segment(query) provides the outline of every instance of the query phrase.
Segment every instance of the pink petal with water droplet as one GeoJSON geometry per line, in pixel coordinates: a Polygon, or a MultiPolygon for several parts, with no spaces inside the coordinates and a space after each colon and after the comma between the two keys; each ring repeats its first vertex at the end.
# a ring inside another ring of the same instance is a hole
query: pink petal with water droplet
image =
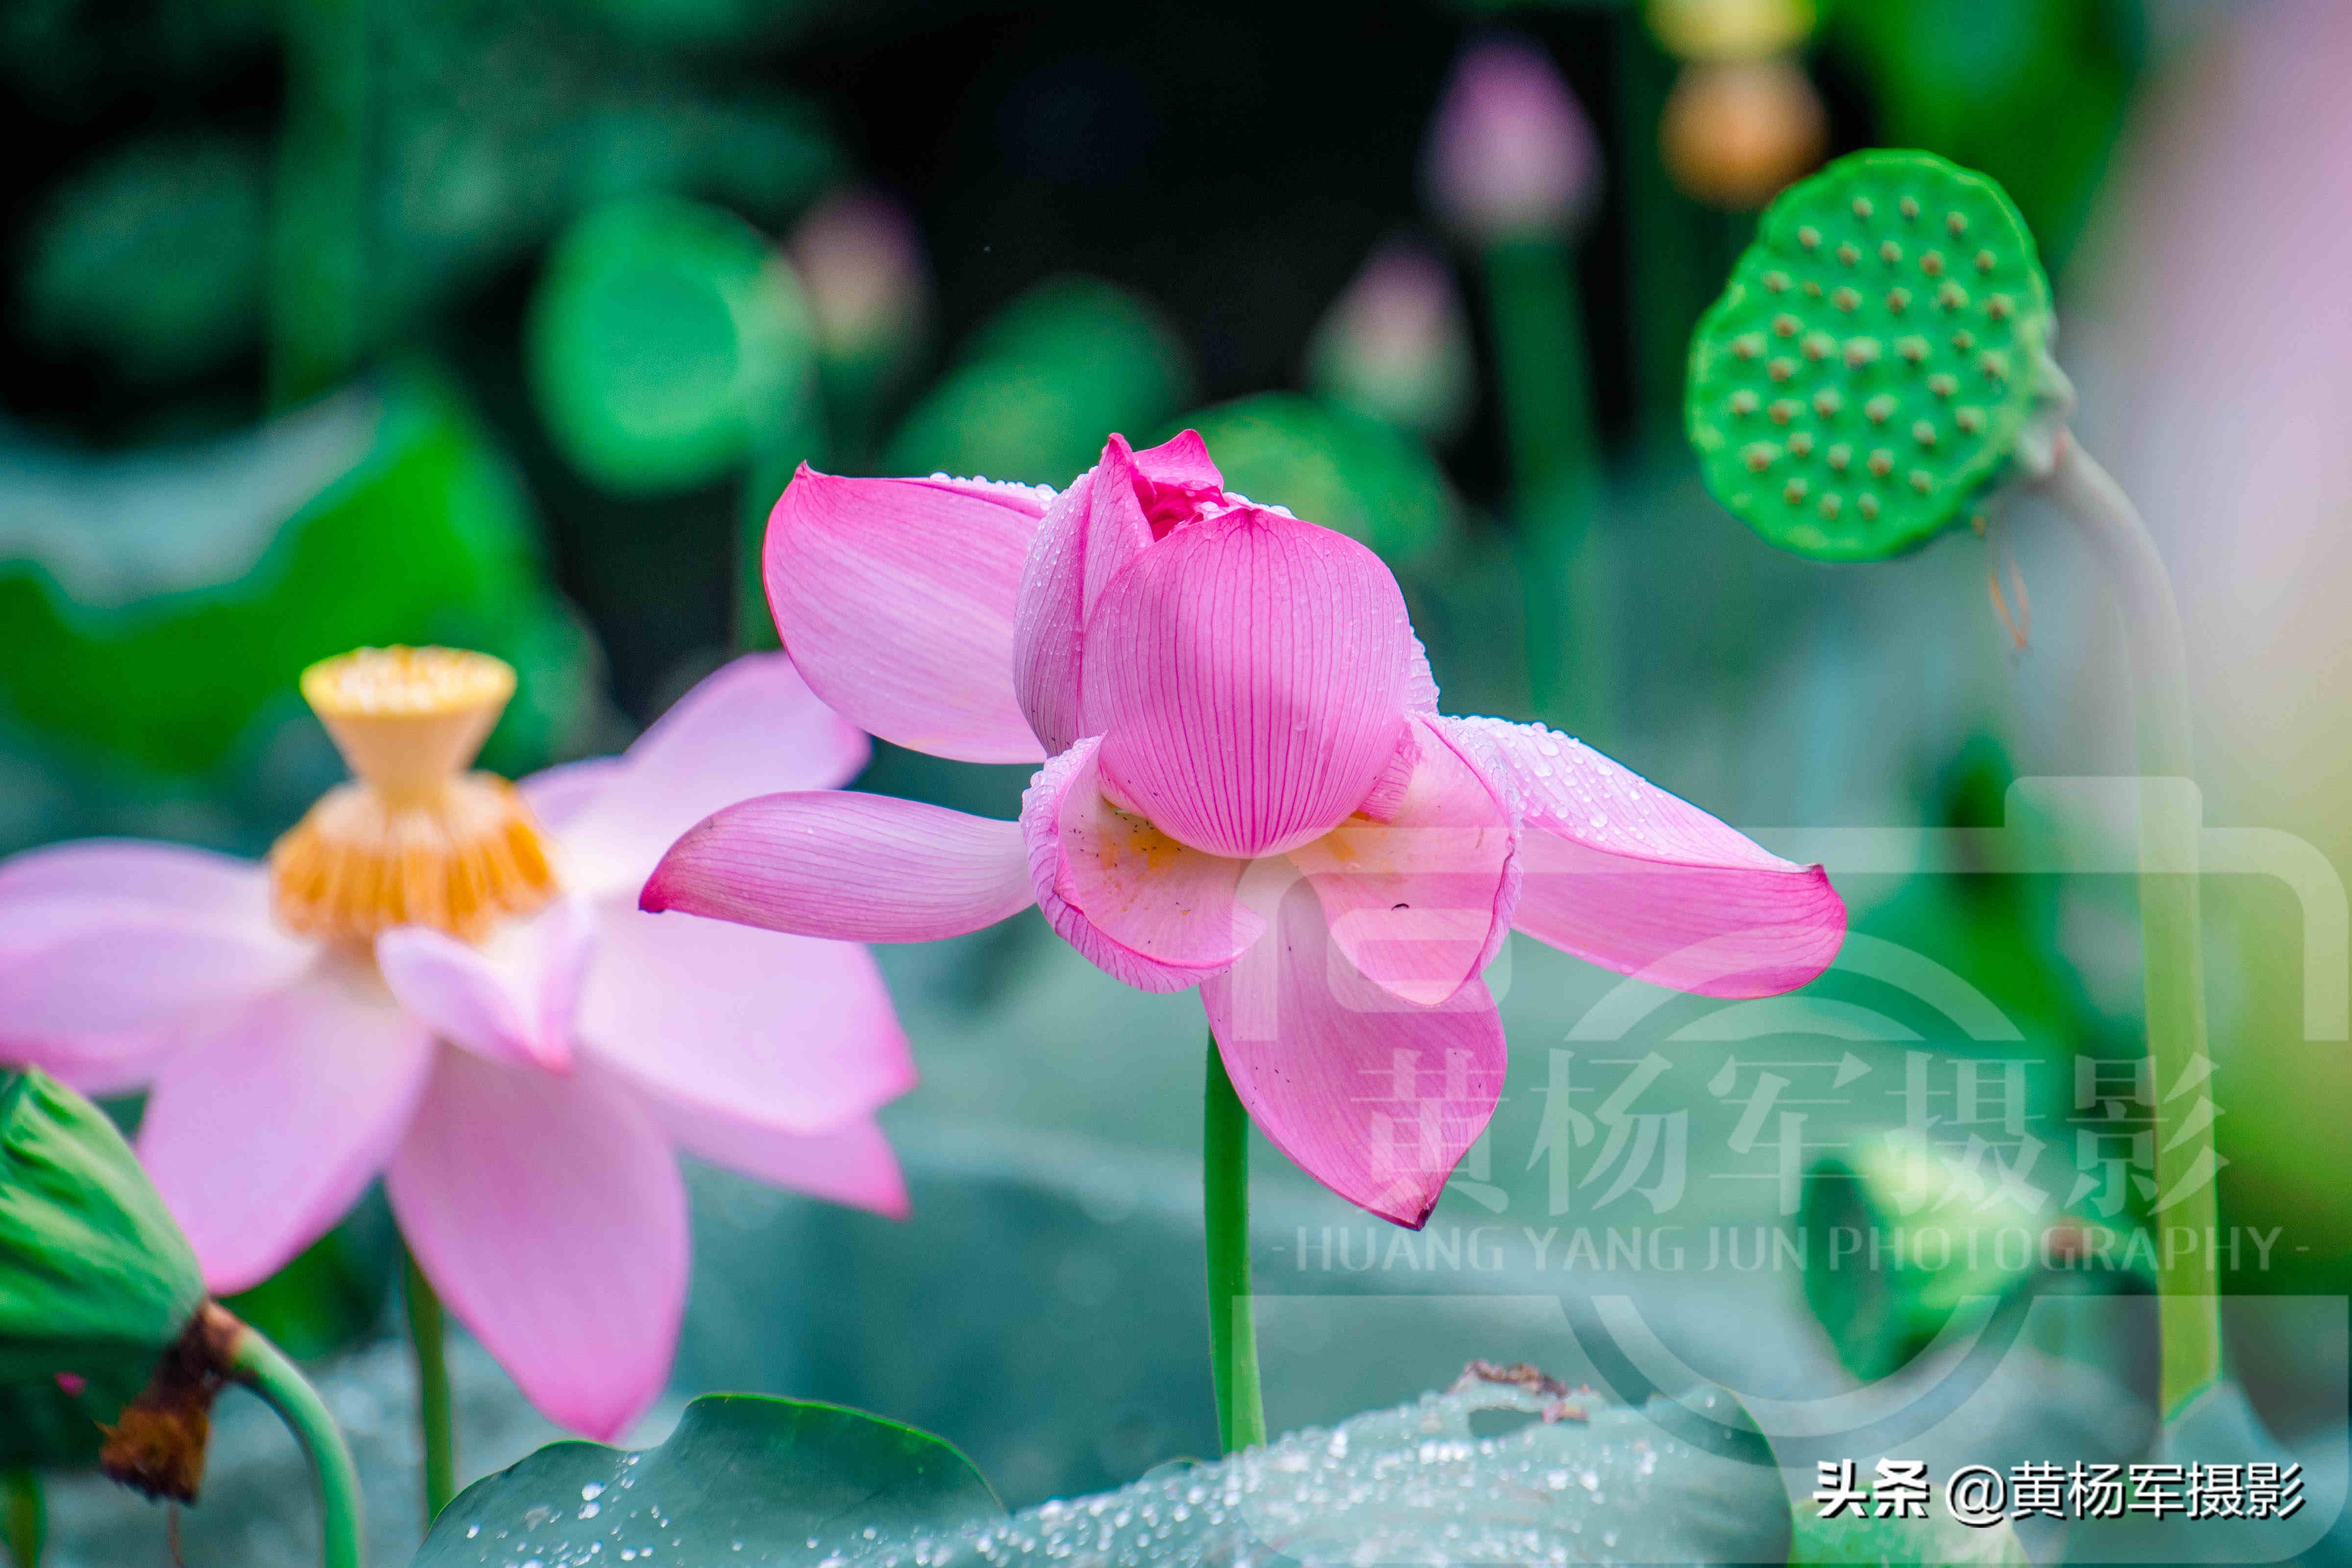
{"type": "Polygon", "coordinates": [[[1822,868],[1784,861],[1716,818],[1576,742],[1536,725],[1476,719],[1437,721],[1488,773],[1517,793],[1522,817],[1522,893],[1513,917],[1517,930],[1607,968],[1678,990],[1722,997],[1756,997],[1786,992],[1810,981],[1835,958],[1845,931],[1845,907],[1822,868]]]}

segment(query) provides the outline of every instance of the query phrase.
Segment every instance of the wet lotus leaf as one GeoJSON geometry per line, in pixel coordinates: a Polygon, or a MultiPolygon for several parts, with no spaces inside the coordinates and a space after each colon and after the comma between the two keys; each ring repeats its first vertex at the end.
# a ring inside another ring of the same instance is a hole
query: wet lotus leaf
{"type": "Polygon", "coordinates": [[[1418,1562],[1612,1561],[1708,1563],[1785,1561],[1790,1513],[1777,1468],[1694,1447],[1636,1411],[1580,1393],[1562,1404],[1514,1385],[1481,1384],[1283,1438],[1214,1464],[1164,1466],[1117,1492],[1044,1504],[1007,1520],[961,1458],[937,1439],[837,1407],[724,1395],[698,1400],[669,1443],[635,1459],[586,1444],[560,1444],[463,1494],[436,1525],[415,1568],[610,1560],[651,1544],[659,1562],[825,1564],[825,1568],[972,1568],[1015,1560],[1159,1563],[1285,1561],[1302,1565],[1418,1562]]]}
{"type": "Polygon", "coordinates": [[[2005,480],[2021,445],[2033,439],[2067,394],[2051,359],[2051,293],[2030,233],[1999,184],[1929,153],[1874,151],[1850,155],[1782,193],[1693,337],[1685,396],[1686,426],[1712,494],[1770,543],[1821,560],[1864,561],[1899,554],[1968,520],[1983,493],[2005,480]]]}
{"type": "Polygon", "coordinates": [[[656,495],[706,484],[747,459],[764,427],[787,421],[812,392],[814,342],[805,303],[786,262],[753,228],[724,210],[671,197],[614,203],[580,220],[556,245],[533,302],[528,339],[533,390],[548,429],[575,466],[603,485],[624,494],[656,495]]]}
{"type": "Polygon", "coordinates": [[[1457,524],[1458,504],[1437,465],[1421,443],[1381,420],[1290,394],[1268,393],[1205,409],[1176,423],[1199,429],[1231,489],[1348,534],[1374,549],[1393,564],[1423,558],[1446,543],[1457,524]]]}
{"type": "Polygon", "coordinates": [[[967,1459],[945,1440],[901,1424],[832,1405],[743,1394],[711,1394],[693,1401],[667,1443],[633,1454],[586,1442],[557,1443],[466,1489],[441,1513],[414,1568],[567,1562],[618,1563],[641,1552],[660,1563],[767,1564],[833,1563],[891,1542],[1003,1519],[1002,1504],[967,1459]]]}
{"type": "Polygon", "coordinates": [[[1191,378],[1178,341],[1155,307],[1126,290],[1090,278],[1066,277],[1047,281],[1018,300],[973,334],[957,363],[910,412],[888,447],[880,471],[902,474],[943,473],[1065,486],[1098,458],[1106,435],[1115,430],[1143,439],[1176,414],[1191,378]]]}
{"type": "Polygon", "coordinates": [[[217,769],[255,725],[299,714],[294,679],[309,662],[365,643],[437,642],[477,647],[517,665],[521,686],[485,754],[486,765],[504,772],[541,760],[578,721],[588,699],[589,649],[583,633],[546,584],[528,502],[512,470],[440,379],[417,372],[389,376],[231,439],[184,449],[100,459],[0,432],[0,701],[21,727],[71,755],[181,778],[217,769]]]}

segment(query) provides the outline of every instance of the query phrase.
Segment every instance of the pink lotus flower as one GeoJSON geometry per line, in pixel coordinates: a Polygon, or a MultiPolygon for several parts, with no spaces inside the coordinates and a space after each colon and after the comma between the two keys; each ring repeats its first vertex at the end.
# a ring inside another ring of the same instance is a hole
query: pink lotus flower
{"type": "Polygon", "coordinates": [[[1036,902],[1057,932],[1116,979],[1154,992],[1198,986],[1230,1078],[1260,1128],[1310,1174],[1372,1213],[1417,1226],[1493,1110],[1506,1059],[1498,1012],[1478,975],[1511,927],[1612,969],[1708,994],[1754,997],[1803,984],[1830,962],[1843,937],[1844,908],[1819,868],[1795,867],[1573,741],[1532,725],[1439,716],[1436,689],[1394,580],[1374,554],[1345,536],[1229,494],[1198,435],[1138,454],[1115,435],[1098,464],[1063,493],[972,480],[840,479],[801,469],[772,513],[764,558],[770,599],[785,643],[816,692],[875,734],[943,756],[985,762],[1045,761],[1015,824],[855,793],[783,793],[729,806],[685,835],[646,885],[642,905],[851,941],[921,941],[971,931],[1036,902]]]}
{"type": "Polygon", "coordinates": [[[906,1044],[870,955],[853,946],[644,916],[633,896],[665,845],[703,814],[752,792],[838,785],[864,765],[866,737],[822,707],[782,654],[741,658],[698,686],[623,756],[551,769],[513,785],[463,769],[511,689],[512,673],[493,660],[437,650],[367,650],[312,669],[303,684],[362,780],[329,795],[262,865],[168,844],[97,840],[33,850],[0,865],[0,1058],[33,1062],[94,1093],[149,1089],[137,1150],[219,1294],[258,1284],[334,1224],[381,1172],[403,1234],[434,1287],[551,1420],[611,1439],[661,1391],[672,1361],[687,1289],[689,1237],[680,1149],[781,1185],[895,1215],[906,1207],[899,1172],[872,1113],[915,1079],[906,1044]]]}

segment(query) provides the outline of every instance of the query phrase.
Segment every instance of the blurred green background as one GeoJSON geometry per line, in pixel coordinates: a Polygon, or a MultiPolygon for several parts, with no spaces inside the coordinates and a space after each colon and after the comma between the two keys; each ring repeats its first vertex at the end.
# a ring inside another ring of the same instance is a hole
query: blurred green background
{"type": "MultiPolygon", "coordinates": [[[[2057,277],[2087,439],[2114,434],[2134,481],[2133,421],[2163,377],[2117,344],[2197,345],[2163,289],[2199,227],[2190,177],[2217,158],[2261,163],[2263,127],[2230,118],[2313,7],[2092,0],[1856,0],[1724,8],[1789,24],[1721,50],[1691,46],[1681,5],[965,0],[19,0],[0,10],[0,852],[93,832],[158,835],[257,854],[340,771],[292,685],[305,662],[365,642],[441,640],[499,653],[522,677],[485,764],[509,773],[614,749],[733,650],[769,637],[740,566],[792,466],[1066,483],[1118,429],[1141,444],[1197,426],[1235,489],[1363,538],[1396,567],[1451,710],[1544,717],[1744,828],[2000,826],[2014,779],[2130,770],[2113,618],[2087,563],[2029,508],[1885,568],[1823,568],[1771,551],[1707,500],[1679,432],[1684,346],[1774,185],[1864,144],[1925,145],[2007,182],[2057,277]],[[1423,145],[1461,50],[1506,35],[1559,73],[1591,134],[1578,199],[1524,232],[1467,223],[1425,170],[1423,145]]],[[[1110,984],[1026,917],[959,943],[886,953],[927,1081],[887,1117],[915,1179],[917,1217],[900,1227],[700,1176],[699,1272],[678,1387],[761,1386],[871,1405],[962,1443],[1014,1502],[1114,1482],[1212,1441],[1196,1331],[1198,1013],[1110,984]]],[[[1553,1186],[1561,1082],[1582,1116],[1651,1049],[1671,1065],[1642,1110],[1688,1111],[1675,1224],[1787,1227],[1783,1186],[1744,1116],[1763,1072],[1808,1085],[1801,1164],[1907,1119],[1915,1075],[1948,1149],[1982,1131],[2051,1203],[2135,1223],[2138,980],[2129,879],[1990,876],[1959,859],[1921,874],[1841,878],[1863,942],[1929,962],[2008,1024],[1990,1036],[1892,970],[1840,969],[1780,1012],[1726,1022],[1681,999],[1605,1047],[1577,1044],[1614,979],[1516,939],[1506,957],[1514,1066],[1502,1111],[1433,1226],[1578,1225],[1600,1192],[1553,1186]],[[1958,1099],[1962,1081],[2022,1085],[2015,1109],[1958,1099]]],[[[2211,889],[2225,1224],[2286,1230],[2234,1283],[2249,1292],[2344,1291],[2352,1222],[2336,1116],[2352,1100],[2336,1058],[2302,1041],[2297,909],[2275,883],[2226,878],[2211,889]]],[[[1476,1309],[1502,1281],[1308,1275],[1283,1249],[1358,1220],[1260,1144],[1265,1292],[1461,1294],[1467,1316],[1420,1351],[1325,1338],[1268,1352],[1276,1425],[1328,1419],[1444,1377],[1444,1357],[1509,1335],[1476,1309]]],[[[299,1351],[380,1363],[388,1227],[373,1205],[247,1305],[299,1351]]],[[[1636,1282],[1745,1376],[1768,1349],[1833,1368],[1798,1279],[1768,1272],[1636,1282]],[[1722,1314],[1762,1311],[1786,1329],[1749,1343],[1722,1314]]],[[[2238,726],[2208,750],[2209,819],[2287,828],[2344,864],[2352,832],[2323,747],[2278,767],[2231,761],[2238,726]]],[[[1010,816],[1027,771],[950,765],[882,746],[863,786],[1010,816]]],[[[2316,466],[2231,537],[2297,537],[2332,516],[2316,466]]],[[[2257,1337],[2239,1351],[2264,1398],[2303,1386],[2294,1351],[2257,1337]]],[[[2244,627],[2184,581],[2194,636],[2232,647],[2244,627]]],[[[478,1415],[470,1470],[522,1441],[509,1414],[478,1415]]],[[[2261,706],[2262,671],[2235,667],[2208,711],[2261,706]]],[[[2161,489],[2142,490],[2160,536],[2194,537],[2161,489]]],[[[2307,229],[2254,224],[2242,242],[2290,253],[2307,229]]],[[[1639,1188],[1590,1223],[1656,1221],[1639,1188]]],[[[1510,1289],[1590,1293],[1554,1268],[1510,1289]]],[[[2339,179],[2310,222],[2349,226],[2339,179]]],[[[2244,393],[2311,400],[2344,378],[2244,393]]],[[[2327,735],[2341,712],[2272,717],[2327,735]]]]}

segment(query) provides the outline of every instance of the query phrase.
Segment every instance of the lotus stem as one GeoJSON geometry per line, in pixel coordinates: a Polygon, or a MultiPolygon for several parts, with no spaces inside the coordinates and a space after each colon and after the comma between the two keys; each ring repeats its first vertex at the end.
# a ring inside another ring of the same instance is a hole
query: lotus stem
{"type": "Polygon", "coordinates": [[[1221,1447],[1228,1454],[1265,1443],[1266,1436],[1258,1360],[1250,1260],[1247,1164],[1248,1116],[1232,1084],[1213,1036],[1208,1044],[1204,1103],[1203,1174],[1207,1281],[1213,1377],[1221,1447]]]}
{"type": "MultiPolygon", "coordinates": [[[[2221,1375],[2221,1342],[2217,1278],[2210,1238],[2218,1222],[2210,1110],[2198,1088],[2210,1072],[2198,883],[2198,821],[2194,794],[2144,787],[2140,801],[2139,868],[2146,1024],[2154,1079],[2157,1204],[2150,1226],[2159,1232],[2160,1406],[2168,1419],[2221,1375]],[[2160,1242],[2174,1230],[2189,1231],[2193,1242],[2182,1256],[2160,1242]]],[[[2189,690],[2182,629],[2168,574],[2142,519],[2117,482],[2069,437],[2062,441],[2053,468],[2039,488],[2063,510],[2099,558],[2121,601],[2133,678],[2141,773],[2149,781],[2191,778],[2189,690]]]]}
{"type": "Polygon", "coordinates": [[[323,1568],[361,1568],[364,1561],[363,1501],[354,1466],[344,1438],[314,1387],[266,1337],[247,1324],[237,1323],[226,1368],[231,1378],[251,1389],[271,1405],[301,1443],[316,1477],[321,1505],[323,1568]]]}
{"type": "Polygon", "coordinates": [[[44,1492],[38,1474],[28,1467],[0,1471],[0,1539],[4,1539],[16,1568],[40,1568],[46,1545],[47,1514],[44,1492]]]}
{"type": "Polygon", "coordinates": [[[1597,441],[1593,429],[1587,354],[1574,260],[1567,240],[1554,234],[1526,234],[1496,240],[1486,251],[1494,339],[1514,493],[1522,537],[1527,653],[1532,701],[1539,714],[1560,717],[1586,734],[1606,725],[1601,710],[1606,689],[1601,617],[1605,612],[1596,558],[1597,441]]]}
{"type": "Polygon", "coordinates": [[[425,1525],[428,1529],[456,1494],[455,1451],[450,1384],[446,1351],[446,1315],[441,1300],[412,1256],[404,1251],[404,1305],[417,1379],[419,1424],[424,1449],[423,1484],[425,1525]]]}

